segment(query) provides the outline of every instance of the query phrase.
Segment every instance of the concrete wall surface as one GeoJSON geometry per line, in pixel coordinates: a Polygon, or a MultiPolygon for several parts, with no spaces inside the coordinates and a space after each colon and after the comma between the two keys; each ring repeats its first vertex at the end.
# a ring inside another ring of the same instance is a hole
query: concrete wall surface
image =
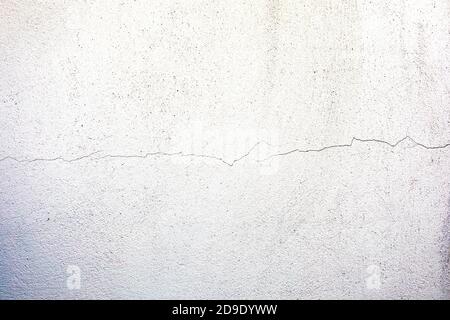
{"type": "Polygon", "coordinates": [[[449,299],[450,181],[450,1],[446,0],[185,0],[0,0],[0,299],[110,299],[286,299],[449,299]]]}

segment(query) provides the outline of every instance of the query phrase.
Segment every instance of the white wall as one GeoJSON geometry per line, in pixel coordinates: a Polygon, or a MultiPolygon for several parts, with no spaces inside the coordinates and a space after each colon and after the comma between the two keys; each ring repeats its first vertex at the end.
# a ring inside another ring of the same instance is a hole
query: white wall
{"type": "Polygon", "coordinates": [[[274,0],[168,1],[58,0],[0,0],[0,298],[272,298],[366,298],[449,298],[450,114],[450,2],[445,0],[389,1],[274,0]]]}

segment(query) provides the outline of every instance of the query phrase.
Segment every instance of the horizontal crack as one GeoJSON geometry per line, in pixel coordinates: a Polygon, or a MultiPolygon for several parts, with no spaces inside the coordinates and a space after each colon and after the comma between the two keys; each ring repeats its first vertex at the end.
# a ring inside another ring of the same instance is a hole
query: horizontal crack
{"type": "Polygon", "coordinates": [[[416,141],[412,138],[408,136],[406,136],[395,143],[391,143],[387,141],[376,139],[362,139],[353,137],[350,143],[346,144],[339,144],[327,146],[321,148],[313,149],[295,149],[285,152],[272,155],[260,161],[266,161],[274,157],[283,156],[295,153],[316,153],[321,152],[332,149],[347,148],[352,147],[355,142],[368,143],[374,143],[383,144],[388,146],[392,148],[395,148],[402,143],[408,140],[412,142],[416,146],[424,148],[429,150],[444,149],[450,146],[450,142],[444,145],[438,146],[428,146],[423,144],[416,141]]]}
{"type": "MultiPolygon", "coordinates": [[[[96,151],[86,155],[71,159],[66,159],[61,156],[53,158],[19,159],[11,156],[7,156],[0,159],[0,163],[8,160],[20,163],[51,162],[56,161],[71,163],[87,159],[101,160],[104,159],[145,159],[154,156],[176,156],[183,157],[204,158],[218,161],[232,168],[237,163],[250,155],[262,142],[258,142],[246,153],[240,157],[230,162],[227,161],[223,158],[211,155],[207,155],[191,153],[175,152],[174,153],[160,152],[147,153],[142,155],[119,155],[109,154],[98,157],[93,157],[97,154],[101,153],[103,151],[96,151]]],[[[314,149],[303,149],[297,148],[285,152],[273,154],[266,158],[256,161],[260,162],[264,162],[276,157],[284,156],[296,153],[318,153],[332,149],[351,148],[356,142],[365,143],[374,143],[383,144],[393,148],[408,140],[414,144],[414,146],[429,150],[444,149],[450,147],[450,143],[438,146],[428,146],[415,140],[408,136],[406,136],[394,143],[391,143],[387,141],[376,139],[362,139],[353,137],[350,143],[344,144],[336,144],[314,149]]]]}

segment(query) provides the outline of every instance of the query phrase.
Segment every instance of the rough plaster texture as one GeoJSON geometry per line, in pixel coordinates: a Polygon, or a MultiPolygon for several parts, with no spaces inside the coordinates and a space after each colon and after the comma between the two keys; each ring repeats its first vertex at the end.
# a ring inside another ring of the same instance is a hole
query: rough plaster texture
{"type": "Polygon", "coordinates": [[[353,1],[310,0],[202,1],[0,0],[0,299],[25,298],[211,298],[376,299],[449,298],[450,132],[450,2],[445,0],[353,1]],[[80,288],[70,286],[71,265],[79,272],[80,288]]]}

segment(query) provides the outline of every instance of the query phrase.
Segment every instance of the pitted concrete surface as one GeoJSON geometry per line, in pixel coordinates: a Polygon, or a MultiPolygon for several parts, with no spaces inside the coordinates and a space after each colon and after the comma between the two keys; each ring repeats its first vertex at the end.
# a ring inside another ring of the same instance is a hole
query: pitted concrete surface
{"type": "Polygon", "coordinates": [[[111,299],[327,299],[449,299],[450,199],[450,2],[446,0],[355,1],[303,0],[220,1],[0,0],[0,298],[111,299]]]}

